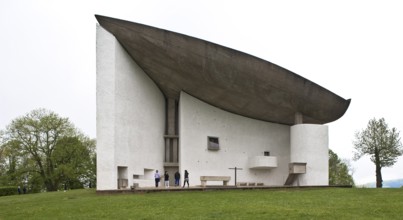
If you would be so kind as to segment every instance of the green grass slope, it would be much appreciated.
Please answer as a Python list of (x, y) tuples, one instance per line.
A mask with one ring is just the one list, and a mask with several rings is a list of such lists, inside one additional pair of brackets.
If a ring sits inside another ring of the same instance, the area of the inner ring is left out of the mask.
[(137, 194), (102, 195), (97, 195), (94, 190), (74, 190), (66, 192), (57, 192), (0, 197), (0, 219), (401, 219), (403, 215), (403, 189), (319, 188), (321, 189), (282, 189), (260, 190), (197, 191), (169, 192)]

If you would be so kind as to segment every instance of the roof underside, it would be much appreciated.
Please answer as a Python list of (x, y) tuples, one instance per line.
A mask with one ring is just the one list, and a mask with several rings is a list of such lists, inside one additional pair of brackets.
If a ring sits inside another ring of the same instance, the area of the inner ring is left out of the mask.
[(134, 60), (158, 86), (167, 98), (179, 99), (179, 93), (183, 91), (209, 104), (224, 110), (250, 118), (282, 124), (294, 125), (296, 112), (303, 114), (303, 123), (325, 124), (339, 119), (346, 111), (350, 102), (320, 86), (288, 70), (269, 62), (242, 52), (192, 37), (140, 24), (112, 18), (96, 15), (99, 24), (108, 31), (113, 34)]

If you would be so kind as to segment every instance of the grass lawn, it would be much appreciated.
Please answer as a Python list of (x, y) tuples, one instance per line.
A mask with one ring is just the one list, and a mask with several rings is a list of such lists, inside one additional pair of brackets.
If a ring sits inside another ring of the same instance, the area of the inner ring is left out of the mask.
[(316, 189), (280, 189), (258, 190), (197, 191), (167, 192), (136, 194), (102, 195), (97, 195), (94, 190), (74, 190), (66, 192), (54, 192), (0, 197), (0, 219), (403, 219), (403, 189), (323, 188)]

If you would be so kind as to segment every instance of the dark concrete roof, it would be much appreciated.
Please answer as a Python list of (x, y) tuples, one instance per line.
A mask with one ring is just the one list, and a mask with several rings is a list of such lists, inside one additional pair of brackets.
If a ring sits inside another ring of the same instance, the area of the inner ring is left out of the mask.
[(300, 112), (303, 116), (303, 123), (323, 124), (337, 120), (345, 113), (351, 100), (346, 100), (318, 85), (288, 70), (269, 62), (242, 52), (196, 38), (173, 32), (132, 22), (96, 15), (97, 20), (101, 26), (114, 35), (135, 61), (149, 76), (158, 86), (166, 97), (178, 99), (181, 90), (205, 102), (224, 110), (247, 117), (266, 121), (290, 125), (294, 124), (294, 117), (296, 112)]

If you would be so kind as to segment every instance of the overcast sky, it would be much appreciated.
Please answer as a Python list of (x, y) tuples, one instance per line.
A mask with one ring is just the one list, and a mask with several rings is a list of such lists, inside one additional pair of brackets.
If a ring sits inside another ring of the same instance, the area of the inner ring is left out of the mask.
[[(96, 138), (95, 79), (96, 38), (95, 33), (96, 20), (93, 14), (98, 14), (145, 24), (181, 33), (209, 41), (251, 54), (286, 68), (324, 87), (346, 99), (352, 99), (351, 105), (344, 116), (337, 121), (329, 124), (330, 138), (329, 147), (342, 158), (352, 159), (354, 133), (365, 128), (370, 119), (384, 117), (389, 126), (403, 131), (402, 77), (403, 71), (403, 4), (398, 1), (378, 0), (348, 1), (297, 1), (253, 1), (216, 1), (212, 0), (190, 1), (115, 0), (111, 1), (91, 0), (67, 0), (63, 1), (51, 0), (0, 0), (0, 129), (4, 129), (12, 120), (37, 108), (49, 109), (70, 120), (89, 137)], [(359, 184), (375, 181), (375, 167), (366, 157), (356, 162), (351, 161), (354, 169), (354, 180)], [(403, 156), (393, 167), (382, 169), (384, 180), (403, 178)]]

